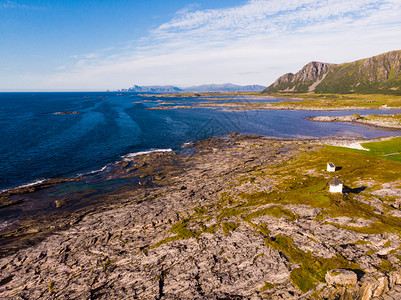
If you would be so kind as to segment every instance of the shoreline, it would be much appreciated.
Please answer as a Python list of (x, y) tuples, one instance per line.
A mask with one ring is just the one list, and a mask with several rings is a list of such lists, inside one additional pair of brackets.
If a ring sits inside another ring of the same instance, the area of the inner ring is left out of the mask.
[[(121, 160), (108, 164), (100, 169), (82, 174), (69, 178), (51, 178), (43, 180), (39, 180), (32, 183), (22, 185), (14, 188), (6, 189), (0, 192), (0, 209), (5, 209), (18, 208), (19, 205), (35, 200), (36, 194), (44, 192), (50, 189), (61, 187), (65, 184), (74, 183), (85, 186), (86, 182), (91, 182), (91, 176), (99, 176), (95, 181), (107, 183), (110, 180), (116, 180), (128, 178), (138, 178), (135, 188), (150, 188), (155, 186), (154, 179), (159, 180), (167, 176), (166, 173), (175, 167), (170, 165), (172, 160), (181, 159), (190, 160), (193, 155), (199, 155), (202, 151), (202, 147), (208, 148), (209, 140), (214, 141), (218, 148), (227, 143), (227, 139), (246, 139), (253, 136), (243, 135), (231, 134), (224, 138), (212, 138), (183, 145), (184, 148), (189, 149), (188, 154), (180, 154), (169, 149), (158, 149), (131, 153), (121, 156)], [(4, 226), (0, 231), (0, 240), (4, 231), (17, 229), (19, 221), (26, 222), (30, 225), (24, 225), (27, 231), (32, 232), (29, 228), (36, 217), (40, 219), (48, 213), (59, 215), (67, 212), (57, 207), (57, 201), (63, 201), (66, 197), (56, 197), (48, 204), (53, 208), (47, 212), (34, 214), (33, 217), (24, 217), (15, 219), (11, 219), (11, 226)], [(349, 142), (361, 141), (362, 138), (342, 137), (335, 137), (298, 139), (257, 136), (263, 139), (269, 140), (273, 142), (278, 141), (317, 142), (325, 141), (329, 144), (343, 144)], [(82, 210), (87, 210), (85, 206), (90, 207), (93, 211), (93, 204), (89, 202), (82, 207), (78, 207), (77, 211)], [(103, 197), (107, 198), (111, 193), (104, 193), (100, 192), (99, 195), (93, 198)], [(67, 196), (75, 197), (73, 192), (70, 196), (67, 192)], [(109, 168), (108, 172), (103, 172), (108, 166)], [(74, 210), (67, 213), (74, 215)], [(167, 171), (161, 168), (168, 166)], [(364, 141), (368, 141), (373, 139), (362, 139)], [(0, 242), (0, 248), (3, 243)], [(68, 218), (72, 218), (70, 214)], [(38, 232), (42, 232), (41, 228)], [(0, 257), (2, 252), (0, 249)], [(5, 220), (6, 223), (10, 220)]]
[[(143, 95), (149, 97), (210, 97), (215, 96), (236, 97), (240, 96), (257, 98), (262, 99), (282, 99), (279, 102), (265, 103), (200, 103), (196, 106), (190, 107), (181, 107), (177, 106), (176, 108), (191, 108), (202, 107), (206, 108), (225, 107), (234, 110), (290, 110), (321, 111), (338, 111), (361, 110), (380, 110), (401, 109), (401, 95), (395, 95), (358, 94), (319, 94), (309, 93), (303, 94), (283, 93), (273, 94), (251, 93), (216, 92), (212, 93), (195, 93), (173, 94)], [(174, 107), (162, 106), (151, 109), (174, 109)], [(208, 100), (214, 100), (211, 98)]]
[[(376, 116), (378, 115), (363, 115), (356, 114), (348, 116), (321, 116), (311, 117), (307, 118), (307, 120), (319, 122), (345, 122), (357, 124), (362, 124), (376, 127), (385, 128), (397, 129), (401, 129), (401, 122), (396, 119), (396, 116), (401, 116), (400, 114), (386, 115)], [(376, 120), (371, 118), (376, 117)]]
[[(4, 296), (75, 298), (107, 295), (111, 298), (130, 295), (147, 299), (157, 297), (161, 291), (167, 297), (193, 298), (198, 297), (228, 297), (236, 295), (248, 298), (256, 294), (269, 298), (291, 293), (297, 297), (307, 297), (314, 292), (314, 283), (309, 291), (301, 289), (291, 274), (310, 262), (318, 260), (325, 269), (328, 263), (338, 267), (363, 268), (366, 273), (354, 288), (361, 292), (366, 284), (378, 288), (370, 278), (384, 278), (382, 273), (377, 272), (375, 266), (382, 261), (374, 255), (365, 255), (372, 243), (382, 255), (390, 256), (398, 238), (385, 232), (378, 234), (369, 231), (371, 221), (349, 216), (336, 218), (323, 214), (323, 209), (312, 202), (325, 196), (336, 204), (334, 209), (359, 201), (360, 193), (352, 202), (343, 202), (342, 198), (327, 194), (325, 184), (334, 176), (323, 171), (334, 150), (324, 145), (353, 143), (372, 139), (348, 138), (289, 139), (232, 134), (223, 138), (212, 138), (195, 142), (189, 146), (195, 153), (156, 152), (135, 156), (129, 161), (121, 161), (103, 180), (104, 184), (116, 177), (137, 178), (138, 186), (130, 185), (114, 193), (99, 195), (88, 205), (22, 222), (19, 226), (0, 232), (2, 279), (0, 291)], [(366, 169), (377, 164), (352, 159), (342, 164), (346, 175), (348, 162), (364, 164), (352, 167), (358, 170), (362, 167), (370, 172), (366, 176), (374, 176), (375, 170)], [(319, 293), (341, 293), (340, 289), (330, 286), (319, 277)], [(353, 183), (349, 177), (347, 184), (352, 187), (369, 184), (356, 177)], [(397, 287), (399, 270), (395, 269), (387, 275)], [(345, 259), (352, 260), (349, 255), (350, 250), (360, 266), (349, 264)], [(356, 231), (359, 226), (367, 226), (365, 233)], [(317, 255), (310, 258), (311, 244)], [(332, 258), (340, 255), (345, 258), (339, 262)], [(359, 240), (365, 241), (356, 247), (352, 246)], [(304, 258), (300, 262), (295, 259), (300, 255)], [(377, 188), (368, 191), (376, 194)], [(306, 189), (302, 197), (304, 184)]]

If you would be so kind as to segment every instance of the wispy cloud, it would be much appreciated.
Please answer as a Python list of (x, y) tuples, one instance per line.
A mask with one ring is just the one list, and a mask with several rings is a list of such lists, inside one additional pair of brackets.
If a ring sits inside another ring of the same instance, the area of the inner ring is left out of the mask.
[(17, 2), (8, 0), (4, 1), (6, 2), (1, 2), (0, 5), (0, 9), (39, 9), (39, 7), (31, 5), (21, 4)]
[(165, 84), (170, 83), (182, 85), (212, 82), (256, 83), (267, 84), (283, 72), (294, 71), (310, 60), (324, 60), (332, 62), (339, 62), (356, 59), (386, 51), (401, 48), (401, 2), (396, 0), (251, 0), (239, 6), (223, 9), (200, 10), (195, 6), (186, 7), (177, 12), (174, 18), (153, 30), (145, 37), (139, 40), (130, 42), (121, 47), (75, 56), (77, 60), (75, 66), (52, 77), (50, 81), (54, 84), (85, 84), (89, 86), (96, 86), (97, 82), (110, 84), (104, 88), (114, 88), (123, 87), (134, 82), (140, 84)]

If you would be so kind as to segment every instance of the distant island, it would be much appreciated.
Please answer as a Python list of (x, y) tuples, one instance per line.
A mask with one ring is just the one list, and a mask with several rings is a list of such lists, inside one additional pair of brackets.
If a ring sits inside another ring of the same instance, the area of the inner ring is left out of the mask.
[(208, 84), (196, 86), (184, 87), (181, 88), (169, 85), (161, 86), (141, 86), (135, 85), (127, 89), (122, 89), (118, 92), (127, 92), (150, 93), (174, 93), (197, 92), (260, 92), (264, 90), (267, 86), (255, 85), (248, 85), (242, 86), (229, 83), (224, 84)]

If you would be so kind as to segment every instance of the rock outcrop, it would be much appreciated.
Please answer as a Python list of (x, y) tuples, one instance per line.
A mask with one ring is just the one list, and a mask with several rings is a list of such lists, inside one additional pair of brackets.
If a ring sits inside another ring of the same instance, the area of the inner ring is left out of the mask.
[(334, 285), (340, 285), (345, 286), (349, 285), (352, 286), (356, 285), (358, 280), (357, 275), (356, 273), (350, 270), (340, 269), (333, 269), (335, 270), (331, 270), (325, 275), (325, 279), (327, 283), (327, 284)]

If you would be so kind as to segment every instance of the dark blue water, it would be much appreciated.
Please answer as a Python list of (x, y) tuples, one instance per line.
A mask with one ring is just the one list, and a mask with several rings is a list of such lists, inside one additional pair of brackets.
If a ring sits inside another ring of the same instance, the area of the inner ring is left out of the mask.
[[(304, 119), (309, 116), (320, 115), (347, 115), (355, 112), (266, 111), (242, 111), (232, 112), (219, 109), (196, 108), (192, 109), (150, 110), (146, 108), (157, 107), (162, 101), (174, 105), (186, 105), (191, 106), (199, 102), (212, 101), (199, 98), (168, 98), (142, 97), (134, 94), (100, 93), (0, 93), (0, 190), (14, 187), (47, 178), (74, 176), (102, 168), (106, 164), (120, 160), (122, 155), (154, 149), (166, 149), (179, 150), (184, 143), (214, 136), (218, 136), (232, 132), (247, 134), (258, 134), (277, 137), (322, 137), (338, 135), (373, 137), (386, 136), (401, 136), (401, 131), (379, 129), (367, 126), (347, 124), (311, 122)], [(239, 98), (234, 100), (229, 99), (225, 101), (261, 101), (247, 98)], [(55, 112), (76, 111), (80, 114), (55, 114)], [(368, 113), (389, 113), (389, 111), (372, 111)]]

